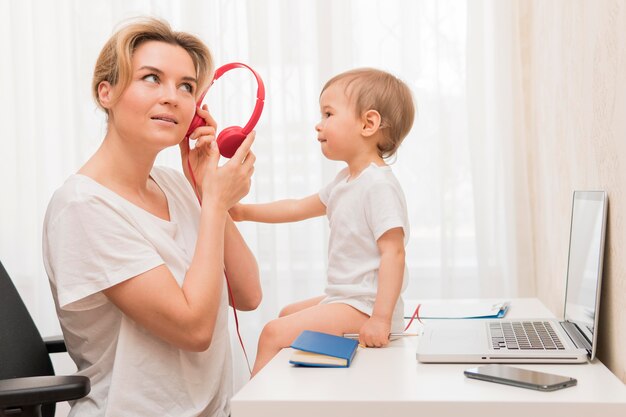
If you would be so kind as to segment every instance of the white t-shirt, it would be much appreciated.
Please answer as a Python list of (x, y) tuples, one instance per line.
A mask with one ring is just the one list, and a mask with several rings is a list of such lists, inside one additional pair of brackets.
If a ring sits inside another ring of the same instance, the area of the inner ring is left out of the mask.
[[(348, 181), (349, 173), (348, 168), (343, 169), (334, 180), (321, 190), (319, 194), (322, 203), (326, 206), (330, 229), (328, 256), (328, 281), (325, 292), (327, 296), (321, 303), (345, 303), (371, 316), (377, 292), (379, 267), (381, 258), (376, 241), (388, 230), (398, 227), (403, 229), (405, 247), (408, 241), (410, 232), (405, 198), (401, 187), (389, 166), (378, 166), (372, 163), (355, 178)], [(402, 296), (395, 305), (391, 332), (400, 332), (404, 330), (403, 307)], [(405, 266), (402, 290), (406, 288), (408, 280), (408, 270)]]
[(126, 316), (103, 294), (103, 290), (165, 263), (181, 287), (195, 249), (200, 209), (192, 189), (182, 174), (172, 169), (154, 167), (151, 176), (166, 195), (169, 207), (170, 222), (159, 218), (133, 204), (86, 176), (73, 174), (54, 195), (49, 204), (44, 224), (43, 239), (44, 262), (68, 351), (78, 368), (77, 374), (90, 377), (91, 393), (73, 403), (70, 416), (173, 416), (228, 416), (230, 411), (229, 400), (232, 394), (232, 369), (227, 321), (228, 300), (225, 285), (210, 349), (203, 352), (184, 351), (158, 338)]

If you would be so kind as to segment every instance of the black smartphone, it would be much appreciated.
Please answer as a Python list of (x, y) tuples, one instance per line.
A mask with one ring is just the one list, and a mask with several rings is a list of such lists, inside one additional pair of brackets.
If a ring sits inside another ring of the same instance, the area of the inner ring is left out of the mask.
[(569, 377), (529, 370), (514, 367), (506, 365), (486, 365), (468, 369), (464, 371), (465, 376), (470, 378), (505, 384), (543, 391), (552, 391), (576, 385), (578, 380)]

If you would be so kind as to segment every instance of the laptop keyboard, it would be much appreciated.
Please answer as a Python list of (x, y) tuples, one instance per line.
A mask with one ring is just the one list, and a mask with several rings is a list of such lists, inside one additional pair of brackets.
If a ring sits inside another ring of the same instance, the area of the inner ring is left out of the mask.
[(542, 321), (526, 321), (514, 322), (508, 321), (506, 322), (493, 322), (489, 323), (489, 327), (493, 349), (498, 350), (502, 349), (523, 350), (564, 350), (563, 344), (554, 330), (550, 322)]

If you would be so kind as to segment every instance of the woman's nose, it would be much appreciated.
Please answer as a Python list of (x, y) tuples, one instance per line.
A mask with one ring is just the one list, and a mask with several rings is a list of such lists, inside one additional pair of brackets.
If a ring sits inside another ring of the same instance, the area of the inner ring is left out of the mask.
[(161, 104), (169, 104), (177, 106), (178, 104), (178, 93), (177, 95), (178, 90), (176, 86), (168, 85), (164, 83), (162, 85)]

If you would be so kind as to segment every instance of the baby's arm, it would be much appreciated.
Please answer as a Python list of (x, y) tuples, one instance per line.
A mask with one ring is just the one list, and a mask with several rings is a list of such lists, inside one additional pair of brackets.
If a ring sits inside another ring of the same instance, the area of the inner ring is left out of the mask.
[(359, 332), (359, 340), (361, 344), (370, 347), (382, 347), (388, 345), (392, 318), (395, 307), (402, 288), (405, 265), (404, 232), (401, 227), (388, 230), (376, 241), (381, 255), (381, 260), (379, 269), (377, 294), (372, 315), (364, 324)]
[(316, 194), (300, 199), (288, 199), (262, 204), (238, 204), (232, 207), (229, 212), (233, 220), (238, 221), (242, 221), (246, 220), (251, 221), (267, 223), (280, 223), (301, 221), (309, 218), (321, 216), (326, 213), (326, 207), (321, 201), (318, 194)]

